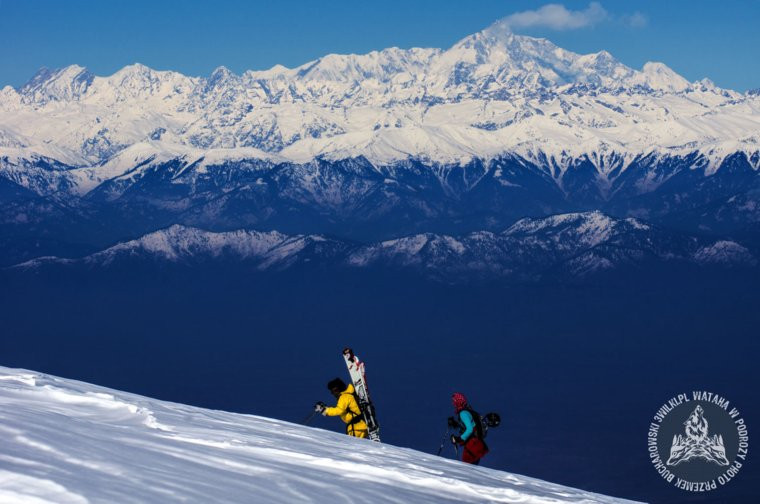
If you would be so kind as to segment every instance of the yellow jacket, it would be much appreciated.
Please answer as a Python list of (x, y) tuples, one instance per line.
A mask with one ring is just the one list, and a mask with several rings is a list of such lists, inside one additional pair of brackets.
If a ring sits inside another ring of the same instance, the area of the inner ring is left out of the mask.
[(340, 395), (335, 407), (327, 407), (323, 413), (328, 416), (339, 416), (343, 422), (347, 424), (347, 434), (357, 437), (367, 437), (367, 426), (363, 419), (359, 406), (354, 396), (354, 386), (350, 383), (345, 390)]

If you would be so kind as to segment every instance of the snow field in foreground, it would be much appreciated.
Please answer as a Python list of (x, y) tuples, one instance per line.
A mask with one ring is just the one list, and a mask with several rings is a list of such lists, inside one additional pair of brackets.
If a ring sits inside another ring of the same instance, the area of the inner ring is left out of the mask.
[(351, 438), (344, 435), (267, 418), (204, 409), (152, 399), (48, 375), (0, 367), (0, 504), (54, 503), (61, 504), (143, 502), (244, 502), (248, 503), (343, 502), (445, 502), (598, 503), (629, 502), (482, 467), (476, 467), (408, 449)]

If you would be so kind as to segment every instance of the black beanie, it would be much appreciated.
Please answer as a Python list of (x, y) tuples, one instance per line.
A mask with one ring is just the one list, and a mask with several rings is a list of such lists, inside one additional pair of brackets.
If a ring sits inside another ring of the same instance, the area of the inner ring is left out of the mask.
[(338, 390), (342, 391), (346, 389), (346, 384), (339, 378), (334, 378), (334, 379), (328, 382), (327, 386), (328, 390), (338, 389)]

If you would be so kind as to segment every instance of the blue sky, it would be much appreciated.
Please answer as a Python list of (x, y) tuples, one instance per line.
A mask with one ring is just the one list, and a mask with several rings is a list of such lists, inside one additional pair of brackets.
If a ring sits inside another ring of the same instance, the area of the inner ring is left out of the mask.
[(173, 69), (189, 75), (206, 75), (222, 64), (238, 74), (248, 69), (266, 69), (278, 63), (293, 67), (329, 53), (362, 53), (387, 47), (446, 47), (502, 18), (510, 17), (515, 32), (547, 38), (563, 47), (581, 54), (606, 49), (628, 66), (639, 68), (647, 61), (662, 61), (691, 81), (707, 77), (720, 86), (742, 91), (760, 87), (759, 29), (760, 0), (685, 1), (677, 0), (639, 1), (567, 1), (555, 3), (512, 0), (385, 0), (381, 2), (333, 1), (168, 1), (0, 0), (0, 86), (24, 84), (41, 66), (55, 68), (75, 63), (85, 66), (98, 75), (107, 75), (130, 63), (139, 62), (157, 69)]

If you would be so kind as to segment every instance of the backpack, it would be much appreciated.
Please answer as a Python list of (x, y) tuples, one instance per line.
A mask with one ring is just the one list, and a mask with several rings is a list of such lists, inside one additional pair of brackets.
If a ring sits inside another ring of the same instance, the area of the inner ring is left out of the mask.
[(501, 422), (500, 415), (494, 412), (490, 412), (485, 415), (481, 418), (481, 424), (483, 431), (484, 438), (489, 428), (494, 428), (499, 426)]
[[(499, 426), (501, 422), (500, 416), (498, 413), (492, 412), (482, 416), (469, 406), (468, 406), (462, 410), (464, 411), (468, 411), (471, 415), (475, 424), (475, 436), (481, 440), (485, 438), (489, 428), (494, 428)], [(457, 416), (457, 420), (460, 424), (460, 428), (465, 429), (458, 415)]]
[(340, 395), (350, 395), (354, 398), (356, 405), (359, 410), (358, 412), (354, 412), (349, 405), (348, 412), (352, 415), (352, 419), (349, 423), (349, 425), (352, 425), (359, 422), (359, 421), (363, 420), (363, 415), (365, 411), (364, 406), (355, 392), (349, 393), (344, 391)]
[[(352, 418), (346, 427), (349, 427), (361, 421), (364, 421), (368, 428), (368, 430), (374, 430), (378, 429), (376, 419), (374, 405), (370, 402), (362, 401), (357, 394), (354, 392), (350, 394), (354, 397), (360, 413), (356, 413), (349, 408), (349, 412), (352, 414)], [(343, 392), (343, 394), (348, 394), (347, 392)]]

